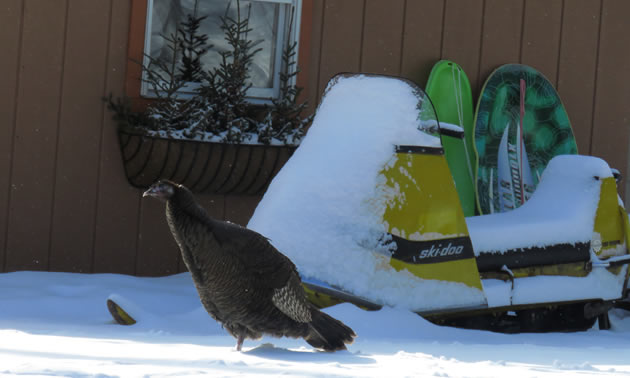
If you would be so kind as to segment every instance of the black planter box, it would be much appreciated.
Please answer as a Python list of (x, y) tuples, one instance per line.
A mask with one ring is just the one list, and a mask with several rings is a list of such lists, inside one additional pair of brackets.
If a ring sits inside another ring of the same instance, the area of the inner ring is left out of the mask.
[(159, 179), (168, 179), (184, 185), (192, 191), (198, 193), (221, 194), (241, 194), (256, 195), (264, 193), (272, 179), (291, 156), (296, 147), (263, 145), (231, 144), (163, 138), (119, 130), (119, 139), (126, 176), (133, 187), (146, 188)]

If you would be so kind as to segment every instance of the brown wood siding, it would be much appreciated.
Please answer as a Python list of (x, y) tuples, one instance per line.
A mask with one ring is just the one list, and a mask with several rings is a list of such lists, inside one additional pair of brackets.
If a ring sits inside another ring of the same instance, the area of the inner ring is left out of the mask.
[(599, 34), (601, 0), (579, 0), (565, 2), (563, 11), (557, 89), (561, 95), (572, 124), (578, 147), (578, 152), (587, 155), (591, 153), (591, 135), (593, 111), (593, 101), (595, 93), (595, 79)]
[[(471, 88), (478, 88), (484, 83), (479, 77), (482, 46), (484, 3), (483, 1), (472, 1), (451, 0), (444, 1), (445, 7), (443, 18), (443, 25), (442, 50), (440, 59), (447, 59), (456, 62), (463, 68), (470, 80)], [(422, 86), (426, 83), (426, 80), (417, 84)], [(415, 49), (422, 49), (416, 45)], [(427, 79), (429, 74), (425, 74)]]
[(405, 1), (404, 6), (404, 12), (400, 76), (416, 82), (426, 82), (431, 69), (435, 62), (440, 59), (442, 53), (444, 1), (440, 0), (420, 0), (418, 1)]
[[(66, 270), (69, 266), (72, 271), (91, 272), (93, 255), (85, 252), (92, 250), (94, 237), (94, 221), (96, 214), (96, 196), (98, 189), (98, 167), (104, 111), (103, 106), (94, 100), (102, 96), (104, 92), (111, 3), (99, 0), (69, 1), (67, 12), (66, 36), (63, 65), (63, 70), (73, 74), (63, 75), (56, 153), (49, 263), (49, 270)], [(74, 203), (75, 207), (71, 212), (66, 208), (69, 203)], [(71, 239), (65, 235), (75, 235)]]
[[(127, 74), (132, 49), (142, 45), (143, 35), (131, 34), (132, 11), (143, 14), (135, 19), (143, 20), (147, 1), (112, 0), (24, 1), (14, 0), (4, 5), (0, 12), (0, 47), (7, 53), (0, 62), (3, 85), (0, 89), (0, 155), (0, 175), (5, 178), (0, 188), (0, 271), (41, 270), (80, 272), (111, 272), (152, 276), (176, 273), (185, 269), (165, 221), (163, 204), (153, 201), (141, 201), (141, 191), (130, 186), (124, 174), (115, 124), (101, 99), (110, 93), (119, 96), (134, 87), (139, 90), (138, 71), (133, 79)], [(261, 197), (255, 196), (221, 196), (201, 196), (200, 201), (217, 217), (245, 225)], [(135, 25), (143, 32), (144, 25)]]
[(630, 132), (630, 45), (628, 37), (630, 36), (630, 1), (604, 0), (602, 3), (595, 91), (592, 136), (590, 154), (603, 158), (626, 175), (630, 175), (627, 164), (628, 148), (628, 143)]
[[(142, 57), (146, 0), (6, 0), (0, 10), (0, 47), (4, 53), (0, 65), (0, 176), (5, 178), (0, 187), (0, 271), (29, 270), (56, 270), (78, 272), (111, 272), (152, 276), (176, 273), (185, 269), (165, 222), (163, 205), (155, 201), (142, 201), (140, 190), (130, 187), (124, 175), (116, 127), (100, 98), (109, 94), (139, 96), (139, 67), (128, 59)], [(580, 153), (600, 156), (629, 177), (630, 77), (630, 1), (611, 0), (304, 0), (300, 40), (300, 83), (305, 86), (304, 96), (314, 110), (330, 77), (339, 72), (370, 72), (407, 77), (423, 87), (434, 63), (441, 58), (456, 61), (466, 70), (476, 98), (488, 74), (503, 63), (521, 62), (539, 69), (558, 87), (572, 122)], [(215, 217), (246, 224), (261, 197), (216, 195), (199, 198)]]
[(520, 61), (524, 64), (535, 67), (546, 76), (553, 85), (557, 87), (558, 67), (562, 22), (562, 16), (563, 0), (526, 0), (524, 9), (520, 57)]
[(319, 96), (324, 89), (329, 79), (339, 72), (356, 72), (360, 70), (361, 59), (363, 23), (365, 2), (361, 0), (345, 0), (341, 1), (324, 1), (323, 14), (320, 21), (322, 25), (321, 30), (322, 36), (320, 42), (319, 62), (317, 67), (311, 66), (311, 70), (318, 69), (318, 87), (316, 92)]
[[(103, 111), (102, 116), (102, 123), (100, 160), (97, 168), (100, 172), (96, 204), (96, 211), (94, 243), (93, 271), (98, 273), (109, 272), (118, 272), (128, 274), (136, 274), (135, 267), (138, 228), (138, 213), (140, 198), (137, 190), (130, 187), (120, 168), (122, 163), (115, 125), (109, 112)], [(129, 34), (130, 9), (128, 0), (112, 0), (107, 57), (104, 94), (112, 93), (118, 95), (124, 92), (124, 85), (126, 77), (127, 53)]]
[[(0, 45), (5, 53), (3, 59), (0, 59), (0, 72), (4, 73), (3, 78), (3, 84), (0, 88), (0, 177), (8, 178), (11, 174), (15, 128), (15, 118), (17, 102), (18, 72), (22, 33), (23, 5), (20, 0), (16, 0), (5, 3), (4, 11), (0, 13)], [(9, 180), (4, 179), (0, 186), (0, 272), (5, 269), (8, 232), (9, 198), (11, 189)]]
[(402, 36), (404, 28), (404, 0), (392, 0), (388, 1), (372, 0), (366, 0), (364, 11), (364, 30), (361, 43), (362, 48), (359, 71), (381, 74), (399, 76), (400, 72), (402, 45)]
[(520, 60), (521, 42), (521, 37), (523, 26), (523, 0), (486, 0), (484, 3), (481, 44), (481, 53), (479, 67), (479, 75), (477, 79), (477, 86), (472, 87), (475, 92), (480, 91), (483, 84), (483, 80), (490, 75), (495, 68), (507, 62), (516, 62)]
[(27, 269), (34, 270), (48, 270), (51, 234), (51, 226), (59, 125), (66, 30), (67, 1), (25, 1), (23, 11), (20, 64), (18, 75), (17, 105), (15, 117), (8, 221), (8, 231), (5, 264), (5, 270)]

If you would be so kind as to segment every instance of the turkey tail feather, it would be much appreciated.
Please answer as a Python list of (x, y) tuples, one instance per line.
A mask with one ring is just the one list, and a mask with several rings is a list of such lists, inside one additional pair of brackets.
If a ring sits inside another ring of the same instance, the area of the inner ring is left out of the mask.
[(314, 308), (312, 314), (312, 320), (309, 325), (309, 333), (304, 339), (312, 346), (330, 352), (346, 349), (346, 344), (351, 344), (356, 336), (353, 330), (338, 320)]

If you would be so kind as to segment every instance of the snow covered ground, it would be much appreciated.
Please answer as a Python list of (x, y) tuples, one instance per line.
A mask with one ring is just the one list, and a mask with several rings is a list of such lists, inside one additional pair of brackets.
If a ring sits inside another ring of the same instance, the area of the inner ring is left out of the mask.
[[(509, 335), (436, 326), (407, 311), (389, 308), (374, 312), (367, 312), (347, 304), (337, 306), (326, 311), (352, 327), (358, 334), (357, 340), (345, 352), (329, 353), (315, 351), (302, 340), (267, 338), (257, 341), (246, 340), (242, 353), (234, 351), (235, 340), (207, 315), (200, 305), (188, 274), (159, 278), (142, 278), (118, 275), (93, 275), (33, 272), (0, 273), (0, 376), (194, 376), (208, 374), (215, 376), (368, 376), (381, 377), (414, 376), (469, 377), (630, 376), (630, 315), (620, 311), (611, 314), (612, 331), (599, 331), (596, 326), (588, 332)], [(104, 303), (113, 294), (136, 305), (129, 311), (140, 321), (134, 326), (121, 326), (113, 323)]]

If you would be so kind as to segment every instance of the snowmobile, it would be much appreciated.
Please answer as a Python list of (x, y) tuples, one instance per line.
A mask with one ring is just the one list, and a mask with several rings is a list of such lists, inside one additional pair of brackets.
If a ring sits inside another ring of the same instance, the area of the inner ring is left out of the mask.
[[(392, 147), (392, 158), (381, 167), (377, 193), (384, 193), (386, 205), (380, 215), (384, 230), (379, 243), (390, 252), (380, 255), (397, 273), (413, 275), (422, 281), (458, 285), (466, 295), (456, 296), (443, 292), (451, 300), (415, 310), (419, 315), (439, 324), (508, 332), (566, 330), (581, 330), (591, 328), (598, 318), (601, 329), (609, 328), (607, 313), (614, 306), (626, 307), (628, 275), (630, 224), (626, 210), (617, 193), (615, 175), (603, 160), (591, 156), (565, 155), (554, 157), (545, 170), (539, 185), (529, 200), (520, 207), (509, 212), (469, 217), (464, 216), (442, 146), (438, 143), (441, 134), (458, 132), (455, 127), (442, 128), (430, 100), (423, 90), (409, 80), (373, 75), (344, 74), (334, 78), (328, 86), (318, 110), (328, 106), (327, 101), (346, 79), (361, 79), (367, 87), (374, 80), (402, 81), (417, 98), (416, 107), (409, 110), (417, 113), (417, 132), (433, 138), (430, 143), (398, 144)], [(320, 307), (325, 307), (348, 301), (367, 310), (377, 310), (386, 303), (361, 291), (327, 279), (302, 277), (310, 301)], [(408, 295), (421, 298), (442, 295), (440, 290), (424, 292), (420, 286)], [(348, 105), (344, 118), (352, 120), (354, 108)], [(318, 127), (317, 114), (312, 128)], [(269, 191), (277, 190), (272, 183)]]

